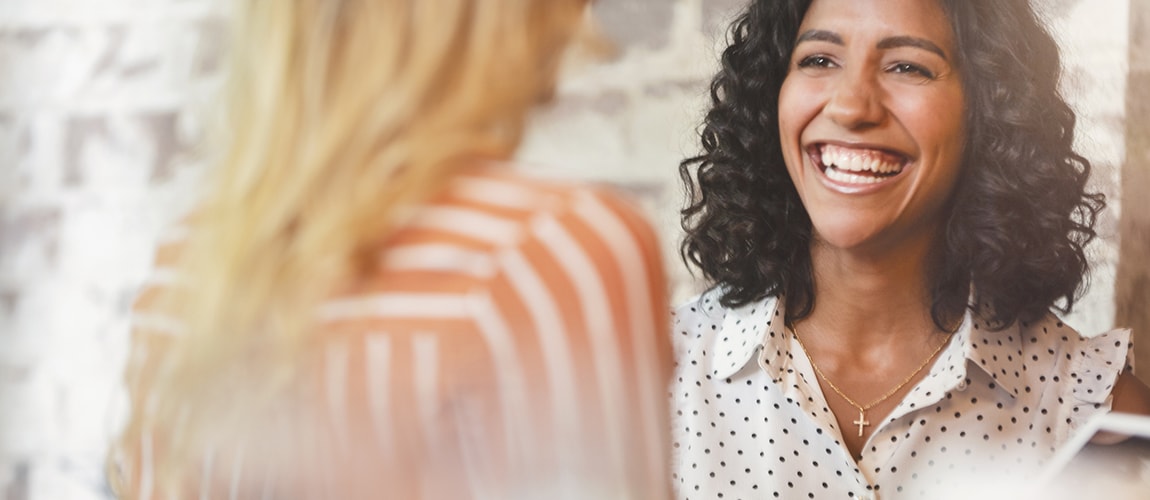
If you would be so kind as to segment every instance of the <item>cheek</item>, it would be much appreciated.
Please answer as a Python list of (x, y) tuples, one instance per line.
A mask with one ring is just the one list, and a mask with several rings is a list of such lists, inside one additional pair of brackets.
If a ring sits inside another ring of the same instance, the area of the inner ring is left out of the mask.
[(778, 126), (783, 155), (789, 167), (795, 162), (800, 160), (799, 153), (802, 133), (812, 114), (812, 108), (811, 104), (814, 100), (809, 90), (804, 86), (800, 84), (792, 77), (788, 76), (780, 90), (778, 104)]
[(965, 112), (961, 93), (948, 93), (939, 96), (905, 101), (900, 103), (900, 110), (896, 113), (919, 146), (924, 157), (929, 158), (934, 162), (946, 165), (956, 165), (961, 163), (966, 140)]
[(780, 88), (778, 102), (778, 111), (781, 133), (785, 134), (783, 123), (787, 124), (789, 129), (795, 122), (801, 121), (800, 117), (805, 113), (804, 107), (808, 107), (810, 100), (810, 92), (807, 85), (802, 84), (801, 80), (791, 73), (784, 81)]
[(927, 130), (932, 137), (922, 139), (931, 141), (931, 145), (934, 167), (931, 177), (935, 186), (932, 191), (935, 196), (946, 198), (953, 196), (953, 190), (964, 164), (964, 153), (966, 138), (962, 112), (960, 109), (951, 116), (944, 116), (940, 114)]
[(912, 105), (907, 111), (914, 114), (917, 124), (916, 128), (923, 131), (940, 144), (949, 144), (956, 141), (961, 144), (965, 135), (965, 115), (964, 96), (960, 89), (952, 89), (945, 92), (924, 96)]

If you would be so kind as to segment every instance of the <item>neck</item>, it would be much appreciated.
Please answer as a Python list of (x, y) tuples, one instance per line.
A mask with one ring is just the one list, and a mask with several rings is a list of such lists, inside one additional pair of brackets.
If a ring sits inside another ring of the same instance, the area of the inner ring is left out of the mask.
[(906, 342), (909, 337), (919, 337), (925, 341), (938, 331), (931, 316), (931, 270), (934, 266), (934, 240), (926, 240), (900, 248), (897, 252), (863, 252), (833, 248), (816, 241), (812, 246), (812, 262), (815, 283), (816, 299), (811, 316), (804, 320), (806, 330), (818, 333), (820, 345), (825, 342), (858, 352), (865, 349)]

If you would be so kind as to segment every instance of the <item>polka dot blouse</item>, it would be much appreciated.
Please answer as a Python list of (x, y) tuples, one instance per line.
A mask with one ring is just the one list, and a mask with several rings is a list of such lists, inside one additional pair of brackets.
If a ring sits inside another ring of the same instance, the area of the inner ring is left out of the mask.
[(924, 377), (877, 427), (866, 443), (858, 460), (850, 456), (807, 357), (789, 329), (784, 328), (782, 303), (771, 297), (734, 310), (720, 305), (714, 289), (679, 308), (675, 313), (676, 373), (671, 386), (674, 425), (673, 463), (676, 491), (680, 499), (967, 498), (1003, 498), (1024, 482), (1077, 428), (1095, 414), (1109, 410), (1112, 384), (1127, 365), (1130, 331), (1116, 330), (1086, 339), (1052, 315), (1034, 324), (1019, 324), (1002, 331), (989, 331), (978, 317), (969, 314)]

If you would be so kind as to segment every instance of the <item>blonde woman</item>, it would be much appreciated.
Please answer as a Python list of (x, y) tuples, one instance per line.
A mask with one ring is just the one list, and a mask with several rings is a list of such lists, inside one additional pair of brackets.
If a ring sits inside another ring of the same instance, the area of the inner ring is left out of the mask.
[(585, 19), (585, 0), (243, 0), (232, 44), (229, 140), (200, 211), (159, 253), (157, 280), (139, 299), (127, 380), (132, 400), (130, 421), (113, 455), (113, 481), (123, 499), (164, 498), (660, 498), (666, 495), (664, 380), (670, 369), (663, 311), (665, 290), (653, 232), (629, 205), (602, 189), (527, 179), (505, 165), (520, 139), (526, 113), (550, 94), (563, 50)]

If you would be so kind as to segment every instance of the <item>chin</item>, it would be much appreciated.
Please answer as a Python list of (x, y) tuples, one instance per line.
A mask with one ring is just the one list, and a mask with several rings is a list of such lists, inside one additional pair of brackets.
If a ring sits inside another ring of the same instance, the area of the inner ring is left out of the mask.
[(882, 229), (881, 224), (876, 222), (876, 218), (879, 214), (868, 213), (868, 210), (861, 210), (851, 207), (822, 207), (822, 210), (817, 209), (809, 211), (815, 240), (835, 248), (851, 248), (863, 245), (869, 240), (874, 239)]
[(830, 248), (846, 250), (864, 247), (867, 242), (874, 240), (876, 235), (873, 227), (868, 224), (864, 224), (859, 221), (829, 221), (820, 223), (812, 218), (814, 229), (814, 238), (816, 242)]

